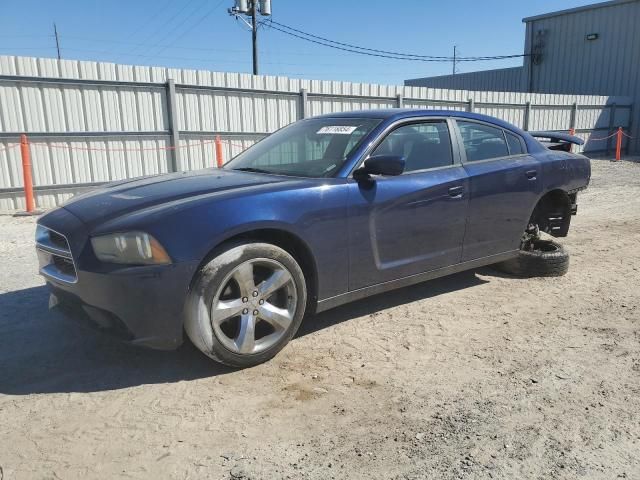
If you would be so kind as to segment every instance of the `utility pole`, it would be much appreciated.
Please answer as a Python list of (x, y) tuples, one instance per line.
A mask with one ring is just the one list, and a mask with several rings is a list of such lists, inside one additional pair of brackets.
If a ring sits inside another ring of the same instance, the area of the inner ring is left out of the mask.
[(457, 52), (457, 47), (458, 46), (454, 45), (453, 50), (453, 62), (452, 75), (455, 75), (456, 73)]
[(258, 57), (257, 32), (256, 9), (256, 4), (257, 0), (251, 0), (252, 35), (252, 39), (253, 61), (253, 75), (258, 75)]
[[(258, 37), (257, 32), (259, 24), (257, 17), (258, 13), (263, 16), (271, 16), (271, 0), (235, 0), (235, 4), (232, 8), (228, 9), (228, 13), (232, 16), (243, 21), (252, 31), (252, 50), (253, 74), (258, 76)], [(248, 21), (245, 16), (250, 18)]]
[(57, 57), (59, 61), (61, 59), (60, 46), (59, 42), (59, 38), (56, 25), (54, 21), (53, 25), (54, 29), (55, 43), (56, 41)]

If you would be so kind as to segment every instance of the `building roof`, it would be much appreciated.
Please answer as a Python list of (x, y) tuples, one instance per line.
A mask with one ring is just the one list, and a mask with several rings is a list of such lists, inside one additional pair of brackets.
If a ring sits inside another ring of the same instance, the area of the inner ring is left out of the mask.
[(636, 2), (640, 0), (612, 0), (610, 1), (602, 2), (569, 9), (561, 10), (538, 15), (524, 18), (521, 20), (525, 23), (541, 19), (570, 14), (591, 10), (602, 8), (615, 6), (627, 3)]
[[(523, 69), (523, 66), (516, 66), (514, 67), (507, 67), (495, 69), (481, 70), (466, 72), (456, 73), (455, 76), (473, 75), (484, 72), (490, 73), (498, 73), (502, 72), (519, 70)], [(426, 77), (421, 77), (409, 79), (405, 80), (405, 82), (409, 81), (413, 81), (427, 79), (438, 79), (453, 78), (454, 76), (450, 74), (439, 75)]]

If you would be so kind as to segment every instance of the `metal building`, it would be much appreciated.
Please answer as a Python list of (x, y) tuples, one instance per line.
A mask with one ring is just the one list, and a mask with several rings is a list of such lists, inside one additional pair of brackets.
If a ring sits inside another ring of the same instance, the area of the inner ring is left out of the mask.
[(405, 80), (404, 84), (407, 86), (424, 86), (432, 88), (440, 88), (462, 90), (469, 90), (522, 92), (526, 91), (523, 73), (523, 66), (462, 73)]
[(515, 91), (542, 93), (591, 94), (612, 96), (623, 95), (632, 97), (634, 102), (631, 133), (634, 138), (629, 145), (629, 151), (640, 154), (640, 56), (640, 0), (615, 0), (523, 18), (526, 28), (524, 65), (520, 67), (406, 80), (404, 85), (474, 90)]

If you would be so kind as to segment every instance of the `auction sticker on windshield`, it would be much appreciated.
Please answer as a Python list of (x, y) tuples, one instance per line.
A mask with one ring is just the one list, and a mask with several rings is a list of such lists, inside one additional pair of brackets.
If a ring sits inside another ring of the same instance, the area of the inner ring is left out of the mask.
[(325, 126), (317, 131), (317, 134), (350, 134), (354, 132), (358, 127), (354, 126)]

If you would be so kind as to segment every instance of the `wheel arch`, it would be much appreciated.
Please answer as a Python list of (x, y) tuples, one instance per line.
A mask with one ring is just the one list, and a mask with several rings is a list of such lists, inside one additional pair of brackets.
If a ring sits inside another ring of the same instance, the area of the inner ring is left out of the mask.
[(314, 309), (317, 302), (318, 284), (318, 271), (315, 258), (308, 244), (298, 235), (284, 228), (269, 226), (267, 227), (258, 227), (234, 233), (218, 241), (206, 254), (198, 266), (191, 281), (190, 289), (202, 268), (213, 258), (226, 249), (228, 245), (244, 241), (248, 241), (268, 243), (279, 247), (288, 252), (299, 264), (303, 272), (307, 286), (307, 295), (309, 302), (308, 309)]
[(573, 206), (575, 203), (575, 195), (568, 194), (565, 190), (557, 188), (546, 192), (539, 198), (535, 205), (529, 218), (528, 229), (530, 225), (537, 225), (540, 230), (549, 234), (555, 237), (563, 237), (567, 236), (569, 230)]

